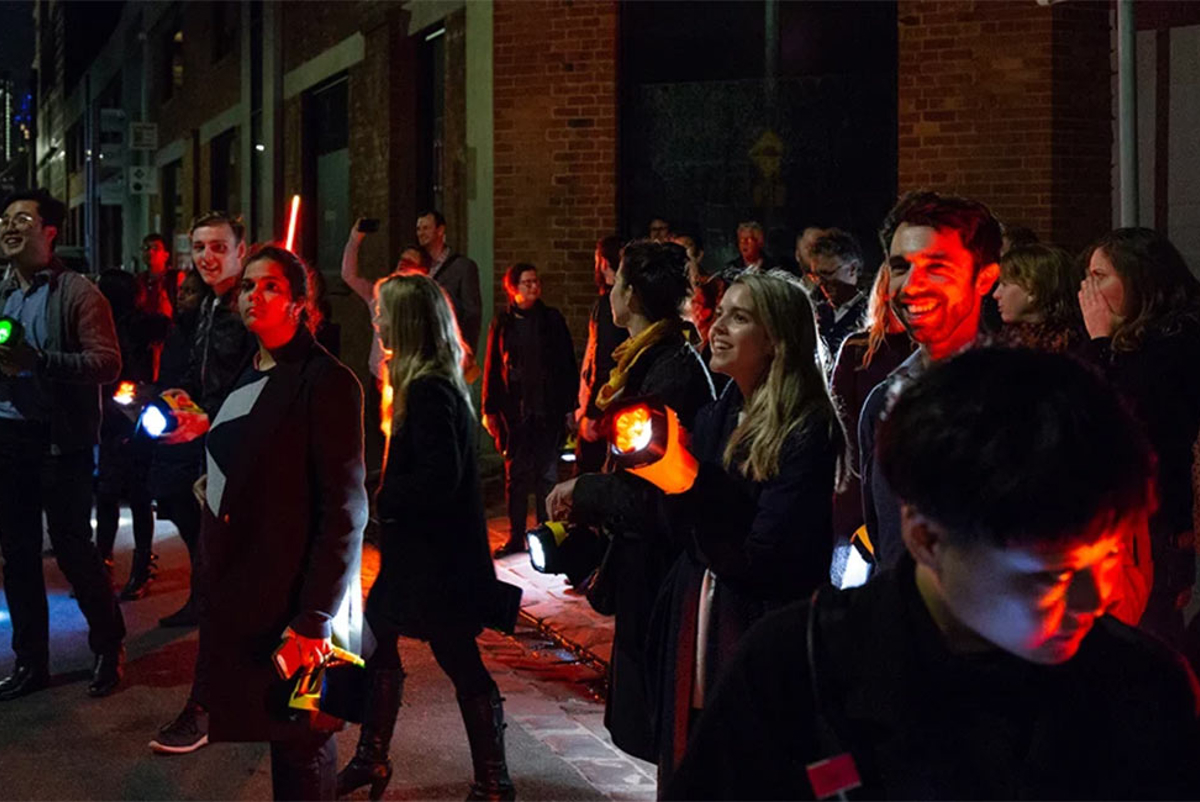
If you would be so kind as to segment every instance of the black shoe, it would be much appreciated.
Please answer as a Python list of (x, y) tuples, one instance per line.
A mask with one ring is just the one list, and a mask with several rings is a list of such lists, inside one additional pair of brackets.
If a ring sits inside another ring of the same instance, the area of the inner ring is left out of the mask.
[(513, 554), (522, 553), (526, 551), (526, 546), (523, 540), (519, 541), (509, 540), (508, 542), (494, 550), (492, 555), (494, 559), (498, 559), (506, 557)]
[(370, 675), (370, 692), (355, 756), (337, 776), (337, 796), (343, 796), (366, 785), (370, 785), (369, 800), (380, 800), (391, 778), (393, 769), (389, 756), (390, 743), (402, 698), (405, 675), (403, 670), (373, 670)]
[(489, 693), (458, 700), (468, 739), (474, 771), (474, 779), (467, 800), (490, 800), (494, 802), (514, 800), (516, 793), (507, 768), (504, 739), (505, 724), (501, 697), (498, 689), (494, 688)]
[(197, 750), (208, 744), (208, 713), (203, 706), (189, 699), (181, 713), (170, 723), (161, 728), (157, 736), (148, 743), (153, 752), (163, 754), (186, 754)]
[(147, 594), (149, 586), (155, 575), (155, 555), (135, 552), (130, 575), (127, 583), (119, 595), (120, 600), (127, 601), (140, 599)]
[(42, 689), (47, 686), (49, 679), (48, 668), (44, 665), (34, 665), (18, 663), (10, 676), (0, 680), (0, 701), (9, 701)]
[(119, 684), (123, 676), (123, 665), (125, 654), (123, 645), (115, 650), (96, 655), (92, 679), (87, 688), (88, 695), (92, 697), (102, 697), (111, 694)]
[(187, 602), (178, 610), (174, 613), (159, 619), (159, 626), (164, 628), (181, 627), (189, 627), (198, 625), (198, 620), (193, 601), (190, 597)]

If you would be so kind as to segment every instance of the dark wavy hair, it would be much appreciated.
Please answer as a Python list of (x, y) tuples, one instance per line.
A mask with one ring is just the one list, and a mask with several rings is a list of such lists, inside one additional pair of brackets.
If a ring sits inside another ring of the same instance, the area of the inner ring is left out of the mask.
[(899, 225), (927, 226), (939, 231), (952, 230), (958, 232), (964, 247), (974, 256), (975, 271), (999, 261), (1002, 244), (1002, 233), (1000, 224), (987, 206), (980, 202), (962, 197), (921, 190), (905, 194), (887, 215), (879, 233), (881, 245), (885, 255), (890, 252), (891, 242)]
[(679, 316), (680, 307), (691, 292), (691, 285), (688, 273), (688, 259), (686, 251), (682, 246), (669, 242), (655, 242), (647, 239), (632, 242), (623, 249), (620, 265), (626, 283), (632, 287), (637, 297), (643, 314), (651, 322)]
[(209, 211), (194, 217), (188, 234), (193, 234), (200, 227), (212, 227), (222, 225), (228, 225), (233, 232), (237, 243), (243, 242), (245, 235), (245, 222), (239, 215), (233, 215), (223, 211)]
[(1084, 541), (1094, 535), (1096, 522), (1115, 523), (1154, 506), (1154, 456), (1142, 429), (1111, 387), (1096, 372), (1069, 356), (1023, 349), (980, 348), (937, 363), (902, 392), (878, 430), (877, 457), (883, 474), (898, 497), (944, 528), (959, 544), (983, 543), (998, 547)]
[(302, 302), (301, 320), (311, 332), (315, 332), (319, 327), (322, 317), (318, 304), (318, 295), (315, 274), (299, 256), (275, 244), (264, 243), (255, 245), (245, 259), (243, 265), (243, 273), (248, 266), (254, 262), (262, 260), (272, 261), (281, 267), (288, 284), (293, 301)]
[(1200, 283), (1189, 269), (1181, 254), (1167, 238), (1153, 229), (1137, 227), (1115, 229), (1101, 237), (1086, 249), (1081, 256), (1081, 269), (1085, 276), (1092, 256), (1098, 249), (1108, 258), (1123, 283), (1128, 314), (1112, 335), (1112, 348), (1119, 351), (1136, 351), (1147, 337), (1173, 335), (1186, 323), (1200, 321)]
[[(614, 272), (619, 268), (622, 248), (625, 242), (621, 237), (614, 235), (608, 235), (597, 241), (596, 249)], [(602, 270), (597, 266), (594, 272), (594, 279), (599, 294), (606, 294), (609, 288)]]

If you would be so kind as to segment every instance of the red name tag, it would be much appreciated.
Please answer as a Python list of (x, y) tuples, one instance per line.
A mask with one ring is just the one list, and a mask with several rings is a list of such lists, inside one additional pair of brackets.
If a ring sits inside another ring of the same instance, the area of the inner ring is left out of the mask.
[(806, 768), (809, 780), (817, 799), (824, 799), (841, 794), (846, 791), (861, 787), (861, 779), (852, 755), (849, 752), (809, 764)]

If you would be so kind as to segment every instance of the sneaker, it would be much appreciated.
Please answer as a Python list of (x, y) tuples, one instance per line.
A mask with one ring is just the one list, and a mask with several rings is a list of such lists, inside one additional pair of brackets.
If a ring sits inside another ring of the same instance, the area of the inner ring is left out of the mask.
[(162, 754), (186, 754), (197, 750), (208, 744), (208, 714), (204, 707), (190, 699), (174, 721), (160, 729), (158, 736), (149, 742), (150, 750)]

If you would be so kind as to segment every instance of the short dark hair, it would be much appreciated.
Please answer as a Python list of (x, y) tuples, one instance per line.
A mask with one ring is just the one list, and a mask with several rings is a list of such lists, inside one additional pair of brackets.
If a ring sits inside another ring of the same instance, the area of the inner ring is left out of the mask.
[(529, 263), (518, 262), (509, 266), (504, 275), (503, 282), (506, 290), (511, 298), (515, 296), (519, 288), (520, 277), (524, 272), (531, 271), (537, 272), (536, 266)]
[(672, 233), (674, 237), (687, 237), (691, 239), (695, 247), (700, 251), (704, 251), (704, 243), (702, 229), (700, 225), (691, 221), (686, 221), (672, 227)]
[(244, 262), (244, 268), (259, 260), (269, 260), (281, 266), (289, 286), (290, 293), (293, 301), (302, 301), (304, 305), (303, 320), (311, 332), (315, 332), (321, 321), (318, 293), (318, 280), (313, 272), (299, 256), (277, 245), (266, 243), (254, 245)]
[(849, 233), (840, 229), (829, 229), (816, 240), (812, 247), (812, 254), (836, 257), (844, 264), (852, 264), (857, 268), (861, 268), (863, 264), (863, 256), (862, 251), (856, 239)]
[(417, 219), (427, 216), (432, 216), (435, 223), (435, 227), (444, 227), (446, 224), (446, 220), (443, 214), (439, 210), (433, 209), (429, 209), (419, 213)]
[(914, 191), (904, 195), (887, 215), (880, 231), (880, 239), (884, 255), (890, 253), (891, 243), (897, 229), (903, 224), (931, 227), (939, 231), (952, 230), (958, 232), (963, 245), (973, 256), (976, 270), (999, 261), (1002, 244), (1002, 234), (1000, 224), (986, 205), (977, 201), (953, 195), (943, 195), (930, 191)]
[(691, 292), (691, 288), (687, 267), (688, 261), (686, 251), (682, 246), (669, 242), (656, 242), (649, 240), (637, 240), (625, 246), (620, 263), (625, 282), (632, 287), (637, 296), (643, 314), (652, 322), (678, 316), (681, 305)]
[(1009, 240), (1009, 248), (1023, 247), (1024, 246), (1038, 244), (1040, 241), (1036, 233), (1031, 229), (1027, 227), (1018, 225), (1006, 225), (1002, 227), (1003, 237)]
[[(608, 235), (597, 241), (596, 249), (606, 261), (614, 273), (619, 269), (622, 248), (625, 242), (621, 237), (614, 235)], [(607, 292), (608, 286), (602, 271), (597, 267), (594, 272), (594, 279), (599, 293)]]
[(430, 268), (430, 258), (428, 252), (421, 246), (417, 244), (409, 244), (400, 249), (401, 255), (407, 251), (415, 251), (420, 255), (419, 263), (427, 272)]
[(937, 363), (902, 392), (878, 431), (877, 454), (883, 474), (897, 496), (948, 530), (948, 534), (962, 544), (981, 543), (997, 546), (1066, 543), (1082, 539), (1103, 515), (1114, 521), (1153, 505), (1154, 456), (1142, 430), (1111, 387), (1098, 374), (1069, 356), (1022, 349), (983, 348)]
[(32, 201), (36, 203), (39, 217), (41, 217), (43, 226), (54, 226), (58, 232), (57, 236), (62, 234), (67, 214), (67, 209), (64, 203), (56, 198), (46, 188), (34, 188), (36, 189), (23, 190), (12, 193), (5, 198), (3, 210), (13, 203), (19, 201)]
[(243, 242), (245, 235), (245, 225), (243, 219), (239, 216), (230, 214), (226, 212), (213, 210), (194, 217), (189, 232), (189, 236), (201, 227), (214, 227), (222, 225), (228, 225), (233, 232), (237, 243)]
[(169, 251), (169, 247), (165, 238), (162, 234), (156, 232), (152, 232), (143, 237), (142, 241), (142, 245), (145, 246), (152, 242), (158, 241), (163, 247), (165, 249)]
[(1130, 351), (1138, 349), (1146, 337), (1175, 334), (1184, 323), (1200, 319), (1200, 281), (1192, 274), (1179, 250), (1161, 233), (1150, 228), (1128, 227), (1109, 232), (1090, 245), (1081, 256), (1081, 272), (1086, 275), (1091, 257), (1097, 250), (1102, 251), (1112, 264), (1124, 287), (1128, 314), (1113, 334), (1112, 347), (1119, 351)]

